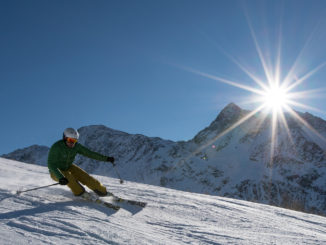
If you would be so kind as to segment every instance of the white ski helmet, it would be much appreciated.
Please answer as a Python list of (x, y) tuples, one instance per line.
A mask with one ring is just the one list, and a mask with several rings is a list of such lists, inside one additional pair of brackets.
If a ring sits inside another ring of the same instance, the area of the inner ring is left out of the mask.
[(73, 138), (78, 140), (79, 139), (79, 135), (78, 131), (73, 128), (67, 128), (65, 129), (63, 134), (64, 138), (69, 137), (69, 138)]

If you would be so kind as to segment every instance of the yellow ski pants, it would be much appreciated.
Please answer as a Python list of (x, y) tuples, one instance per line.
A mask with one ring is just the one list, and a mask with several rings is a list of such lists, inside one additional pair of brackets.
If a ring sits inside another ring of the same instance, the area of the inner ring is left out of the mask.
[[(73, 164), (72, 164), (70, 168), (68, 170), (64, 171), (60, 170), (63, 175), (67, 178), (69, 182), (67, 185), (70, 188), (74, 195), (78, 196), (83, 194), (85, 192), (85, 188), (79, 183), (81, 183), (101, 196), (105, 196), (107, 193), (106, 187), (104, 186), (97, 180), (91, 176), (86, 172), (84, 170)], [(51, 178), (56, 181), (58, 182), (58, 180), (55, 176), (55, 175), (51, 173)]]

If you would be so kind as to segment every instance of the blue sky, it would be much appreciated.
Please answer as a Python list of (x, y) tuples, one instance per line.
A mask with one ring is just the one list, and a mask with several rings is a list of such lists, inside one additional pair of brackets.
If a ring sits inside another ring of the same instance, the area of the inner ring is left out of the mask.
[[(252, 93), (191, 72), (184, 67), (252, 86), (258, 87), (229, 57), (235, 58), (244, 66), (259, 77), (265, 77), (254, 40), (252, 31), (265, 57), (275, 60), (278, 41), (281, 40), (282, 68), (285, 74), (298, 59), (297, 75), (302, 76), (324, 62), (326, 55), (326, 1), (305, 1), (233, 1), (183, 0), (127, 1), (41, 0), (19, 1), (0, 1), (0, 75), (1, 135), (0, 154), (34, 144), (49, 146), (60, 137), (64, 128), (101, 124), (117, 130), (174, 140), (189, 140), (209, 124), (228, 103), (233, 102), (247, 109), (254, 109), (255, 105), (247, 103)], [(298, 87), (298, 91), (317, 89), (325, 87), (326, 69), (322, 68)], [(324, 107), (325, 95), (321, 92), (316, 95), (300, 99), (302, 103), (322, 110), (297, 109), (310, 112), (325, 119)]]

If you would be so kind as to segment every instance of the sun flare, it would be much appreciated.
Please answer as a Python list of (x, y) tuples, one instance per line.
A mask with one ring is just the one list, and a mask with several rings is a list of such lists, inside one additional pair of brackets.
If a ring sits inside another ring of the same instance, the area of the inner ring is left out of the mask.
[(263, 94), (261, 99), (265, 107), (274, 111), (280, 112), (288, 105), (289, 101), (289, 95), (286, 89), (282, 88), (283, 87), (276, 85), (274, 85), (264, 90)]

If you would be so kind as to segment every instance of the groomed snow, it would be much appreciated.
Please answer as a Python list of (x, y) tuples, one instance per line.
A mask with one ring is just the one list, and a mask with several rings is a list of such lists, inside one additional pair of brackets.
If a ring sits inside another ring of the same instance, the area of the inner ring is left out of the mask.
[(119, 180), (101, 176), (97, 176), (100, 181), (116, 194), (129, 199), (142, 200), (148, 202), (148, 206), (143, 209), (125, 205), (118, 212), (114, 212), (104, 207), (81, 200), (72, 196), (67, 187), (57, 186), (16, 195), (15, 191), (36, 187), (53, 183), (48, 174), (48, 168), (0, 158), (0, 230), (1, 244), (75, 244), (169, 244), (306, 244), (326, 244), (326, 218), (260, 204), (226, 198), (197, 194), (130, 182), (120, 185)]

